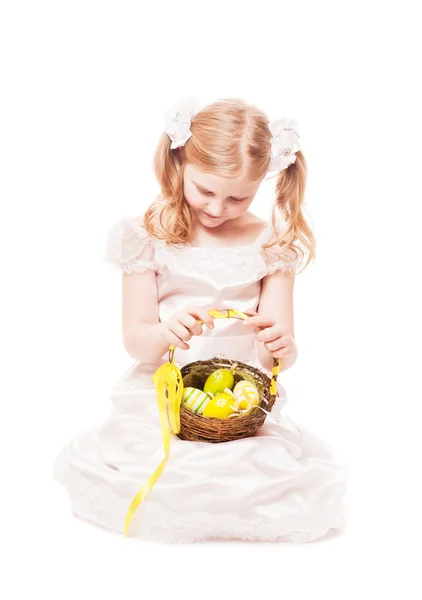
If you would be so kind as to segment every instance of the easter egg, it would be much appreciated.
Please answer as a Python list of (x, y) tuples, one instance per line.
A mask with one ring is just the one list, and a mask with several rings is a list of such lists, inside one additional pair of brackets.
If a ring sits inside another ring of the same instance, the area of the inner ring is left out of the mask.
[(232, 389), (234, 384), (234, 377), (231, 371), (227, 369), (222, 368), (218, 369), (209, 375), (204, 385), (204, 392), (211, 392), (212, 394), (216, 394), (224, 391), (225, 387), (226, 388)]
[(249, 413), (253, 408), (259, 404), (259, 394), (258, 390), (252, 382), (244, 380), (240, 380), (236, 385), (233, 391), (233, 394), (236, 407), (243, 412)]
[(203, 412), (203, 416), (224, 419), (237, 412), (235, 405), (233, 401), (233, 397), (227, 393), (223, 392), (215, 395), (207, 404)]
[(182, 400), (185, 406), (194, 412), (198, 414), (202, 414), (205, 408), (210, 400), (210, 396), (202, 391), (196, 388), (190, 387), (186, 387), (184, 391)]

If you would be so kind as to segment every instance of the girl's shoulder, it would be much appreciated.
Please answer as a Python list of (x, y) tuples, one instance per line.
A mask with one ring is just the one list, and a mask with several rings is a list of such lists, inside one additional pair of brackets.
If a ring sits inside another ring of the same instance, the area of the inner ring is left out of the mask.
[(114, 247), (124, 246), (129, 253), (131, 245), (136, 251), (136, 248), (139, 244), (150, 243), (154, 242), (154, 238), (147, 232), (143, 222), (143, 215), (139, 216), (125, 216), (116, 221), (109, 229), (107, 233), (107, 248), (111, 250)]
[[(282, 222), (275, 228), (271, 220), (264, 230), (260, 240), (260, 252), (268, 271), (267, 274), (271, 274), (276, 271), (296, 273), (301, 265), (303, 258), (303, 253), (297, 246), (293, 247), (285, 242), (282, 245), (277, 242), (284, 231), (286, 223)], [(273, 244), (268, 247), (262, 247), (262, 244)]]
[(139, 216), (125, 216), (121, 218), (112, 225), (107, 232), (106, 245), (104, 256), (104, 260), (119, 266), (125, 272), (130, 273), (134, 271), (139, 272), (149, 269), (156, 270), (154, 262), (155, 240), (146, 230), (143, 223), (143, 215)]

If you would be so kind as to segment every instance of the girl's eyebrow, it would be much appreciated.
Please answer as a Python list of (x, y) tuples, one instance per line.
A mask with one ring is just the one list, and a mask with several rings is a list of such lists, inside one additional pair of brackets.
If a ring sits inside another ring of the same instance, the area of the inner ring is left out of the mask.
[[(192, 180), (196, 187), (197, 187), (205, 191), (209, 192), (211, 191), (209, 190), (208, 190), (204, 187), (201, 185), (197, 183)], [(242, 197), (238, 197), (232, 196), (232, 198), (234, 198), (238, 200), (242, 200), (248, 197), (246, 196)], [(215, 192), (210, 192), (212, 193), (214, 193)]]
[(206, 191), (211, 191), (209, 190), (208, 190), (203, 186), (193, 181), (194, 184), (198, 187), (205, 190)]

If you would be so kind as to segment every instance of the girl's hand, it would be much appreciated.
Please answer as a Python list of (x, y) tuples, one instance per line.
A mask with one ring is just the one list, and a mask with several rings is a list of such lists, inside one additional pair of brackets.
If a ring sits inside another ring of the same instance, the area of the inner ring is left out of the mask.
[(200, 307), (188, 306), (175, 312), (168, 320), (162, 323), (162, 338), (166, 343), (174, 345), (183, 350), (189, 349), (191, 347), (185, 342), (190, 340), (193, 335), (201, 335), (203, 332), (202, 325), (197, 320), (198, 317), (210, 329), (214, 329), (213, 317), (209, 314), (207, 309)]
[(254, 316), (258, 315), (258, 312), (254, 309), (250, 308), (252, 309), (248, 309), (242, 312), (244, 312), (244, 313), (249, 315)]
[[(256, 340), (263, 342), (265, 347), (274, 358), (282, 358), (286, 359), (295, 353), (297, 348), (296, 343), (292, 335), (285, 330), (281, 323), (277, 322), (274, 318), (259, 315), (254, 310), (255, 316), (250, 317), (243, 321), (244, 326), (256, 326), (259, 331), (256, 336)], [(244, 311), (249, 315), (253, 311)]]

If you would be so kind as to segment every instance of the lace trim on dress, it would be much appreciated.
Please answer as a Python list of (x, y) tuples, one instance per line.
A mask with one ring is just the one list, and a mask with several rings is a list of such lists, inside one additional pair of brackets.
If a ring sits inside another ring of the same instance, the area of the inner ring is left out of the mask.
[[(126, 273), (143, 272), (149, 269), (156, 271), (161, 267), (171, 267), (174, 261), (181, 261), (188, 269), (212, 272), (223, 271), (227, 274), (246, 273), (255, 268), (266, 268), (267, 274), (271, 274), (278, 270), (285, 272), (295, 272), (301, 261), (300, 256), (296, 257), (293, 251), (282, 253), (279, 247), (264, 249), (260, 246), (271, 238), (273, 233), (272, 222), (268, 223), (251, 245), (235, 245), (227, 247), (199, 247), (182, 244), (169, 244), (163, 240), (159, 240), (150, 236), (142, 225), (139, 217), (123, 217), (110, 230), (107, 237), (107, 244), (104, 260), (116, 264)], [(286, 259), (286, 255), (293, 260)]]
[[(169, 544), (190, 543), (208, 540), (221, 540), (225, 539), (251, 541), (295, 542), (304, 543), (323, 537), (330, 530), (341, 532), (345, 529), (346, 519), (342, 499), (337, 499), (329, 504), (314, 507), (310, 504), (306, 509), (294, 515), (286, 511), (286, 515), (275, 519), (265, 515), (252, 519), (234, 515), (212, 519), (208, 513), (195, 515), (191, 511), (175, 519), (174, 515), (161, 506), (155, 506), (147, 500), (134, 516), (131, 524), (130, 537), (144, 540), (159, 541)], [(124, 517), (131, 497), (119, 495), (110, 484), (105, 482), (100, 486), (67, 465), (64, 472), (58, 474), (57, 479), (63, 483), (69, 493), (73, 515), (108, 530), (122, 533)]]
[(253, 243), (248, 245), (235, 245), (227, 247), (200, 247), (186, 246), (182, 244), (173, 246), (173, 248), (167, 247), (164, 242), (159, 241), (160, 245), (168, 250), (180, 250), (184, 253), (178, 256), (186, 256), (189, 268), (207, 269), (211, 271), (220, 270), (228, 270), (233, 274), (251, 269), (254, 265), (260, 267), (267, 266), (267, 274), (271, 274), (278, 270), (285, 272), (296, 272), (301, 262), (301, 256), (296, 256), (293, 250), (282, 252), (281, 248), (276, 246), (267, 249), (261, 248), (262, 244), (270, 240), (273, 234), (273, 224), (269, 221), (266, 226), (261, 232)]
[(154, 258), (155, 253), (154, 240), (141, 225), (138, 220), (131, 217), (124, 217), (114, 224), (108, 233), (104, 260), (117, 266), (127, 273), (138, 272), (144, 272), (147, 270), (157, 270)]
[[(301, 255), (296, 256), (293, 250), (290, 250), (282, 252), (280, 247), (272, 246), (274, 247), (262, 249), (263, 257), (268, 269), (268, 274), (273, 274), (276, 270), (280, 270), (283, 272), (296, 272), (301, 263)], [(288, 261), (285, 257), (288, 256)]]

